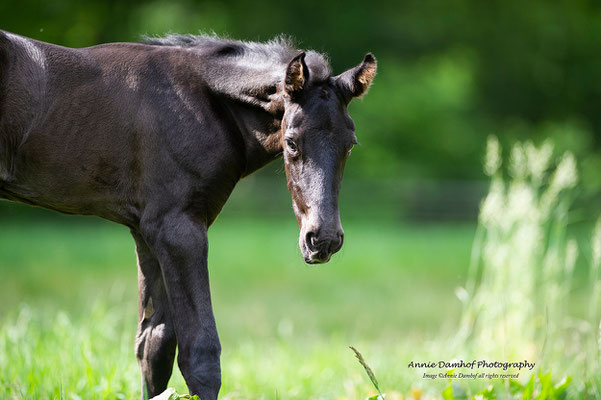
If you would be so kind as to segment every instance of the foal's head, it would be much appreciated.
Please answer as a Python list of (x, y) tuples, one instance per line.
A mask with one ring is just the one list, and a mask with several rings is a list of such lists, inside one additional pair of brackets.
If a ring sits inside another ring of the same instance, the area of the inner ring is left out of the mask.
[(365, 93), (369, 87), (376, 72), (376, 61), (372, 54), (367, 54), (361, 64), (335, 77), (330, 77), (325, 80), (313, 81), (305, 61), (305, 53), (301, 53), (288, 63), (284, 84), (285, 100), (285, 110), (283, 118), (283, 151), (288, 187), (292, 196), (294, 211), (300, 228), (299, 245), (305, 261), (310, 264), (327, 262), (342, 246), (344, 235), (340, 220), (338, 205), (339, 192), (345, 163), (351, 152), (353, 145), (357, 143), (354, 124), (347, 111), (347, 105), (352, 99)]

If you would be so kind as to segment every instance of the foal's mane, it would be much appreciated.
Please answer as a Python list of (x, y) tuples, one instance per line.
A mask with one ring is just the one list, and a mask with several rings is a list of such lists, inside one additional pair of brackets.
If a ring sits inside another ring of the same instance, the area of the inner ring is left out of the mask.
[[(234, 40), (219, 37), (215, 35), (168, 34), (162, 37), (142, 37), (145, 43), (158, 46), (169, 46), (194, 49), (200, 53), (205, 61), (201, 67), (205, 78), (210, 86), (223, 93), (258, 105), (267, 100), (269, 96), (284, 79), (287, 64), (302, 51), (295, 48), (293, 42), (285, 36), (279, 36), (266, 42), (253, 42)], [(311, 82), (318, 83), (327, 80), (331, 75), (331, 68), (326, 56), (317, 52), (310, 50), (306, 52), (305, 59), (309, 72)]]

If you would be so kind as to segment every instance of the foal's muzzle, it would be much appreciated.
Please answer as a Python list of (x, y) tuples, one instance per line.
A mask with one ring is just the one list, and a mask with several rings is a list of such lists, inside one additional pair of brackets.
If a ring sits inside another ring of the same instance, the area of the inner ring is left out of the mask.
[(342, 228), (333, 234), (320, 234), (319, 230), (310, 230), (304, 234), (304, 237), (301, 241), (301, 250), (303, 254), (305, 262), (309, 264), (319, 264), (328, 262), (333, 254), (339, 251), (343, 245), (344, 235)]

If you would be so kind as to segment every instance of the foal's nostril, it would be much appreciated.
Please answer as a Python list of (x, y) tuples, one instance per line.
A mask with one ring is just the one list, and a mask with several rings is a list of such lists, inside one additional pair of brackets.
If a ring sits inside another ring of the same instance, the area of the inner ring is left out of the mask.
[(311, 231), (306, 234), (305, 241), (307, 245), (310, 250), (315, 251), (317, 250), (318, 241), (315, 232)]
[(337, 239), (330, 242), (330, 244), (329, 249), (330, 253), (334, 253), (338, 252), (341, 248), (343, 244), (344, 239), (344, 235), (342, 233), (338, 233), (337, 235)]

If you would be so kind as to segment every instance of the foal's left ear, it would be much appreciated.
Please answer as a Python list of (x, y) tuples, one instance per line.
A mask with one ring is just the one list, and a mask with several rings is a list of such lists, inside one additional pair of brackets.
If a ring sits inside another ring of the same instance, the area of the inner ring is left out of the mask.
[(377, 62), (373, 54), (367, 52), (361, 64), (337, 76), (336, 81), (345, 95), (349, 103), (352, 98), (361, 96), (367, 92), (377, 71)]

